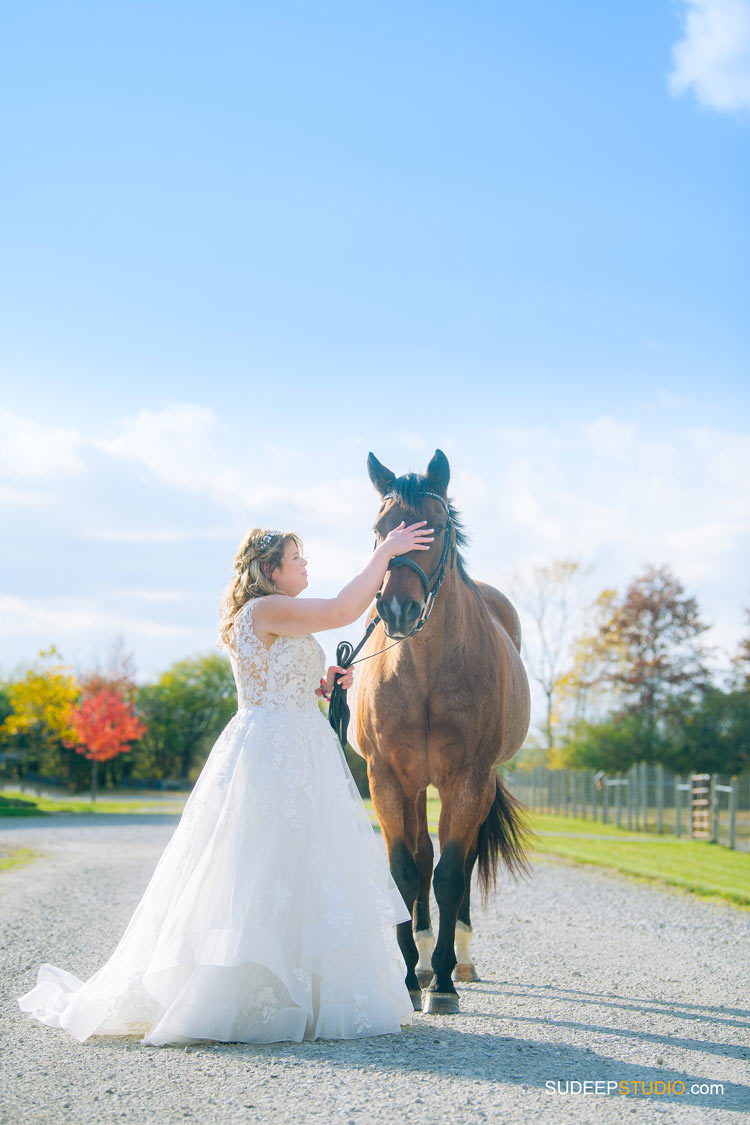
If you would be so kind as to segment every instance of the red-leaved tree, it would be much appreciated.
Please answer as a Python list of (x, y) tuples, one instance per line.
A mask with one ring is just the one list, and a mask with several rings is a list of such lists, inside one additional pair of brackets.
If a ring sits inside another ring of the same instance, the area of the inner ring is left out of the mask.
[(131, 749), (131, 742), (142, 737), (148, 728), (135, 714), (131, 705), (125, 701), (117, 691), (111, 688), (103, 687), (86, 693), (79, 704), (70, 710), (70, 723), (76, 735), (75, 749), (92, 762), (92, 800), (96, 800), (97, 776), (97, 763), (109, 760)]

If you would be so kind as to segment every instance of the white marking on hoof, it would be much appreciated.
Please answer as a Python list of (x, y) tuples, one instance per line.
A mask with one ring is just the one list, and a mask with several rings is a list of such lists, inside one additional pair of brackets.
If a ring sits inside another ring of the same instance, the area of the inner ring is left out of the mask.
[(472, 928), (461, 921), (457, 921), (456, 926), (454, 944), (457, 963), (462, 964), (470, 964), (472, 959), (471, 956), (471, 942), (473, 934)]
[(435, 944), (435, 940), (433, 934), (432, 929), (417, 931), (415, 934), (415, 941), (419, 954), (419, 960), (416, 969), (417, 973), (432, 973), (432, 968), (431, 959)]

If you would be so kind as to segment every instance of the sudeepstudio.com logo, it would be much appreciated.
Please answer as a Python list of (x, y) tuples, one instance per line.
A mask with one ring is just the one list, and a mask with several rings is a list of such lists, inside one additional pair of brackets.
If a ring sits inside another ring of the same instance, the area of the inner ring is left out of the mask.
[(678, 1079), (672, 1081), (658, 1079), (654, 1080), (546, 1080), (545, 1089), (552, 1094), (573, 1095), (607, 1095), (648, 1097), (689, 1096), (704, 1096), (723, 1097), (725, 1086), (721, 1083), (695, 1082), (690, 1084)]

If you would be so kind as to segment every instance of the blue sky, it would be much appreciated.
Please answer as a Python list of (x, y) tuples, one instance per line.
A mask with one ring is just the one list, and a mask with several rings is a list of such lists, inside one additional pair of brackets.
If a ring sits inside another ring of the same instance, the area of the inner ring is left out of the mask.
[(297, 527), (308, 542), (314, 593), (331, 593), (369, 552), (374, 500), (363, 466), (369, 448), (396, 470), (422, 469), (436, 445), (446, 449), (454, 471), (453, 494), (472, 531), (471, 569), (500, 584), (512, 570), (571, 554), (593, 564), (592, 588), (625, 582), (646, 561), (669, 563), (700, 600), (719, 647), (733, 647), (750, 594), (748, 579), (748, 230), (750, 90), (750, 5), (744, 0), (635, 0), (629, 5), (450, 3), (39, 3), (6, 3), (0, 15), (0, 142), (4, 156), (0, 282), (0, 513), (5, 531), (0, 574), (0, 669), (7, 671), (51, 641), (82, 667), (121, 631), (144, 677), (212, 644), (217, 602), (236, 542), (249, 524)]

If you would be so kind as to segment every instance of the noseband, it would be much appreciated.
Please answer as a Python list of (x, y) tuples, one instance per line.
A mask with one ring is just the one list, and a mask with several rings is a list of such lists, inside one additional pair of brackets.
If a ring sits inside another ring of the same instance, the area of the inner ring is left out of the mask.
[[(447, 517), (447, 523), (443, 531), (443, 547), (440, 560), (429, 578), (415, 560), (405, 555), (394, 556), (389, 562), (388, 569), (392, 570), (398, 567), (406, 567), (417, 573), (423, 588), (424, 600), (421, 612), (413, 629), (404, 639), (413, 636), (423, 628), (429, 618), (435, 599), (445, 577), (449, 561), (452, 570), (455, 560), (455, 550), (452, 518), (448, 505), (443, 497), (433, 492), (424, 492), (419, 495), (431, 498), (439, 502), (444, 509)], [(390, 493), (383, 495), (383, 500), (399, 498), (394, 494)], [(380, 592), (376, 597), (376, 604), (382, 599)]]

